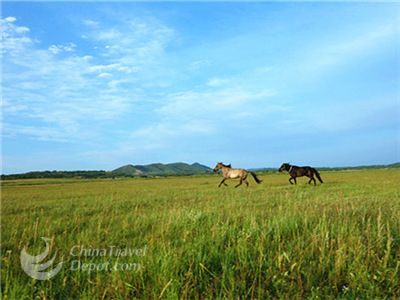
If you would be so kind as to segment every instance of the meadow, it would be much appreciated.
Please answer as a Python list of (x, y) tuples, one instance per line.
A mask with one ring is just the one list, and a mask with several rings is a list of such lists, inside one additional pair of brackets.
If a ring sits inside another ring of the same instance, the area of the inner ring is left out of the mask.
[[(98, 299), (124, 299), (249, 298), (264, 299), (268, 298), (327, 299), (335, 298), (362, 299), (372, 298), (395, 299), (400, 297), (400, 169), (320, 172), (325, 184), (307, 185), (307, 178), (298, 178), (298, 186), (289, 185), (287, 174), (261, 173), (262, 184), (258, 185), (249, 177), (250, 188), (243, 186), (233, 189), (237, 181), (228, 180), (228, 187), (217, 188), (222, 176), (179, 177), (144, 179), (56, 179), (3, 181), (1, 195), (1, 295), (3, 299), (48, 299), (71, 298)], [(35, 280), (28, 276), (21, 267), (20, 257), (23, 247), (31, 255), (38, 255), (45, 250), (45, 243), (40, 237), (51, 238), (48, 259), (57, 254), (52, 268), (63, 259), (63, 264), (58, 274), (49, 280)], [(122, 252), (115, 256), (116, 249), (138, 251), (132, 255)], [(95, 249), (107, 249), (104, 256), (98, 255)], [(107, 263), (118, 268), (106, 268)]]

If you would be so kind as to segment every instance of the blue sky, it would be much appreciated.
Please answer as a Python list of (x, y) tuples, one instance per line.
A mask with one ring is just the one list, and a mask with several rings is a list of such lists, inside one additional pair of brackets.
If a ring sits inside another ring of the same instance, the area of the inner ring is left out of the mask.
[(399, 4), (395, 2), (228, 2), (2, 2), (2, 172), (6, 174), (40, 170), (114, 169), (125, 164), (145, 164), (157, 162), (199, 162), (213, 167), (218, 160), (236, 167), (279, 167), (284, 161), (299, 165), (326, 166), (346, 166), (400, 162), (399, 128)]

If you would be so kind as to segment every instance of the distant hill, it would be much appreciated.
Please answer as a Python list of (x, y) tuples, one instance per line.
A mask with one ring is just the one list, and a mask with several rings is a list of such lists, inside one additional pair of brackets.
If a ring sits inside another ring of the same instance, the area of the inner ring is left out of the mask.
[(155, 176), (184, 175), (203, 174), (212, 171), (212, 169), (206, 166), (196, 163), (189, 165), (189, 164), (178, 162), (180, 163), (175, 163), (167, 164), (157, 163), (146, 165), (133, 165), (129, 164), (116, 169), (111, 172), (116, 175), (135, 176)]
[(400, 162), (397, 162), (399, 163), (395, 163), (386, 165), (369, 165), (359, 166), (343, 167), (339, 167), (327, 168), (328, 167), (317, 168), (320, 170), (355, 170), (374, 169), (383, 169), (390, 168), (388, 169), (395, 168), (400, 168)]
[(400, 162), (396, 163), (394, 163), (386, 166), (386, 167), (391, 168), (400, 168)]

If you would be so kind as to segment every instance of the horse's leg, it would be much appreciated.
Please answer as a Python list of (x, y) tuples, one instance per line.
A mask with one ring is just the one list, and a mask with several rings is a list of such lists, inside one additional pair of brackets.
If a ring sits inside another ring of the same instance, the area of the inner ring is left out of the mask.
[(292, 177), (288, 179), (290, 180), (289, 181), (292, 186), (293, 184), (291, 180), (294, 178)]
[(314, 173), (315, 172), (311, 171), (312, 180), (314, 181), (314, 186), (316, 186), (316, 181), (314, 177)]
[(295, 184), (297, 185), (296, 177), (293, 177)]
[(220, 183), (218, 187), (219, 188), (223, 183), (226, 187), (227, 185), (225, 182), (226, 178), (223, 178), (223, 179)]
[(241, 177), (240, 180), (239, 184), (234, 187), (236, 188), (242, 184), (243, 179)]
[(243, 180), (246, 184), (248, 188), (249, 184), (247, 180), (246, 181), (247, 176), (247, 172), (246, 174), (243, 178)]
[(243, 180), (246, 184), (248, 188), (249, 184), (248, 181), (244, 178)]
[(313, 174), (314, 176), (313, 172), (307, 172), (309, 173), (305, 176), (308, 176), (310, 179), (308, 183), (311, 184), (312, 181), (314, 181), (314, 187), (316, 184), (316, 179), (315, 181)]

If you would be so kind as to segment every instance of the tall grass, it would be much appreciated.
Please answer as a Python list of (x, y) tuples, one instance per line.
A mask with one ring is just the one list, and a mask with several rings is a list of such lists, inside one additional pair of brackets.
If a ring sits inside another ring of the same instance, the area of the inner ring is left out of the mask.
[[(262, 174), (263, 183), (258, 185), (250, 181), (250, 187), (233, 188), (234, 182), (228, 187), (217, 188), (220, 178), (215, 176), (156, 179), (104, 180), (28, 180), (3, 182), (1, 215), (2, 235), (1, 249), (2, 263), (1, 276), (2, 298), (7, 299), (34, 298), (180, 298), (372, 298), (400, 298), (400, 193), (398, 186), (400, 170), (384, 170), (323, 172), (324, 185), (310, 186), (300, 178), (297, 186), (290, 186), (287, 175), (275, 174)], [(63, 256), (63, 266), (60, 272), (50, 280), (41, 281), (30, 278), (21, 268), (20, 254), (24, 246), (30, 255), (37, 255), (45, 250), (45, 245), (41, 237), (52, 238), (50, 258), (57, 252), (57, 263)], [(145, 256), (71, 256), (70, 251), (76, 244), (85, 248), (146, 248)], [(112, 263), (140, 263), (140, 270), (124, 270), (98, 271), (70, 270), (74, 259), (89, 264)]]

